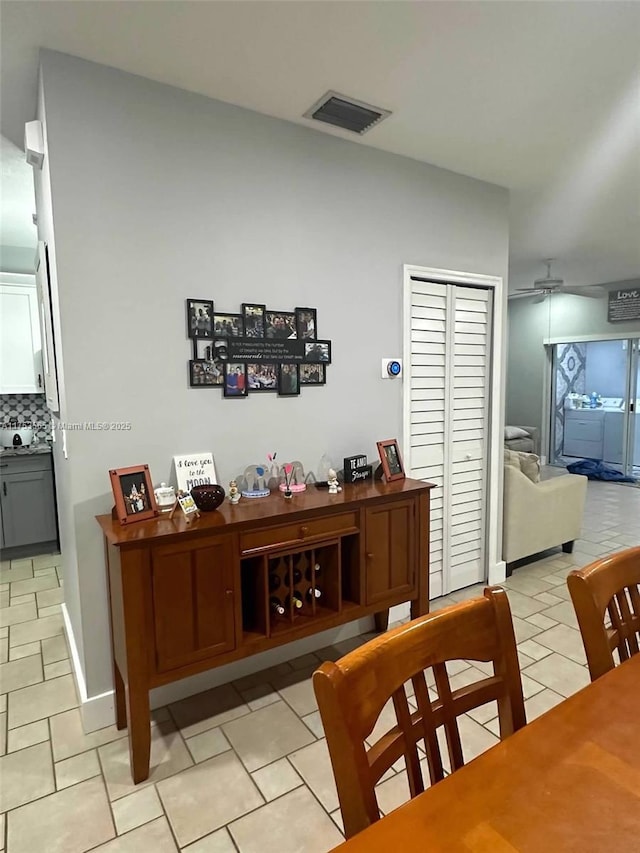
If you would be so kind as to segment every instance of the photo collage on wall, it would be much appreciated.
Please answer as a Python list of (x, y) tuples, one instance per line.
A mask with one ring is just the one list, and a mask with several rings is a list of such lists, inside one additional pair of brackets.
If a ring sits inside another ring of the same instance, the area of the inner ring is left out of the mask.
[(326, 384), (326, 366), (331, 363), (331, 341), (317, 339), (317, 311), (313, 308), (297, 308), (293, 311), (277, 311), (269, 309), (263, 304), (243, 303), (241, 313), (215, 312), (213, 300), (186, 299), (187, 335), (192, 340), (193, 356), (189, 363), (189, 385), (195, 388), (222, 388), (224, 397), (246, 397), (249, 393), (274, 392), (281, 396), (298, 396), (303, 386), (318, 386)]

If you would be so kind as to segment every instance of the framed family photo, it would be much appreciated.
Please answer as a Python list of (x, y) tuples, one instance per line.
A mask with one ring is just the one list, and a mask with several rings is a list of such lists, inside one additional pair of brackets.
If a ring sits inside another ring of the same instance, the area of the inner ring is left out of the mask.
[(297, 332), (298, 339), (316, 340), (317, 336), (317, 310), (310, 308), (298, 308), (295, 309)]
[(224, 364), (224, 397), (246, 397), (248, 394), (247, 377), (247, 369), (245, 363), (233, 362), (226, 361)]
[(158, 514), (157, 507), (148, 465), (139, 465), (126, 468), (109, 470), (109, 472), (115, 503), (116, 516), (122, 525), (152, 518)]
[(268, 339), (296, 339), (297, 335), (296, 314), (293, 312), (267, 311), (265, 315), (266, 321), (266, 326), (265, 337)]
[(247, 363), (247, 379), (248, 389), (250, 392), (277, 391), (278, 385), (278, 367), (277, 363), (260, 362), (256, 363)]
[(194, 360), (189, 361), (189, 381), (190, 387), (219, 387), (223, 385), (223, 377), (224, 363), (218, 360)]
[(387, 482), (405, 478), (405, 474), (397, 439), (391, 439), (377, 442), (377, 446), (385, 479)]
[(200, 338), (211, 339), (213, 336), (213, 328), (214, 306), (213, 300), (187, 299), (187, 336), (195, 339)]
[(280, 396), (296, 396), (300, 394), (300, 380), (298, 364), (280, 364), (279, 368), (278, 385), (278, 392)]
[(265, 323), (266, 305), (262, 304), (257, 304), (243, 303), (242, 308), (242, 313), (244, 324), (244, 336), (250, 338), (265, 338)]
[(322, 385), (326, 384), (326, 368), (324, 364), (320, 363), (315, 363), (311, 364), (299, 364), (300, 385)]
[(215, 337), (242, 337), (244, 333), (243, 318), (242, 314), (213, 314), (213, 333)]
[(330, 341), (315, 341), (305, 342), (304, 358), (305, 362), (318, 362), (327, 364), (331, 363), (331, 345)]

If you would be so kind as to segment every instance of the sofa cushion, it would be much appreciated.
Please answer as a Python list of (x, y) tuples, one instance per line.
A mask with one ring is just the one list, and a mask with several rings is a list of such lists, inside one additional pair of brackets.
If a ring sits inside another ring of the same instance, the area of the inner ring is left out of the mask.
[(504, 439), (509, 440), (521, 438), (529, 438), (530, 434), (524, 429), (520, 427), (514, 426), (505, 426), (504, 431)]
[(532, 453), (521, 452), (505, 449), (504, 454), (505, 465), (510, 465), (519, 469), (531, 482), (536, 483), (540, 481), (540, 460), (538, 456)]

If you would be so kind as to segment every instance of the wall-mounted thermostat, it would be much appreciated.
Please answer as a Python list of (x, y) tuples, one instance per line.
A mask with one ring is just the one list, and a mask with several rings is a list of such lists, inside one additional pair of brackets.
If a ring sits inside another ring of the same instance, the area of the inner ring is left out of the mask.
[(394, 378), (402, 376), (402, 359), (383, 358), (382, 363), (381, 374), (382, 378)]

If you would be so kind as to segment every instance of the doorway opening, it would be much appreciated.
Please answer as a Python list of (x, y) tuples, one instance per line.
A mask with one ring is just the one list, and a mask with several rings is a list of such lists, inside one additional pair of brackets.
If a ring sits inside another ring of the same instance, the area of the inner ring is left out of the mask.
[(549, 459), (552, 465), (563, 467), (580, 459), (592, 459), (600, 461), (629, 477), (640, 477), (640, 425), (637, 414), (640, 403), (640, 385), (639, 338), (611, 340), (571, 341), (552, 345), (552, 385)]

